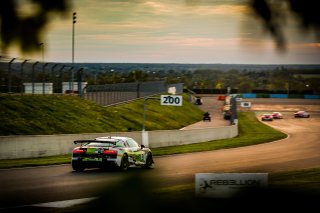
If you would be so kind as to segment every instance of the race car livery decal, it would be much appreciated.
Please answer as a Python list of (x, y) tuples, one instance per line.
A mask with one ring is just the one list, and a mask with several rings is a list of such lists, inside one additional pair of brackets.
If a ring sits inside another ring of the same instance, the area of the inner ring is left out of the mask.
[(89, 154), (95, 154), (96, 152), (96, 148), (87, 148), (87, 149), (86, 153)]
[(98, 161), (98, 162), (103, 160), (101, 159), (103, 158), (83, 158), (82, 161)]

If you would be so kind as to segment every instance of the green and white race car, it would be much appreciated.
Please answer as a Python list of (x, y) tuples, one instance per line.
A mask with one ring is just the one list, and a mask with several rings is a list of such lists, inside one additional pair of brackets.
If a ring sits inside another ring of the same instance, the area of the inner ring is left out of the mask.
[(143, 145), (140, 146), (135, 140), (129, 137), (109, 136), (111, 137), (99, 137), (92, 140), (77, 140), (73, 142), (76, 144), (81, 144), (80, 146), (73, 149), (72, 154), (72, 162), (71, 162), (73, 170), (78, 171), (82, 171), (87, 168), (107, 168), (115, 166), (121, 170), (125, 171), (131, 166), (137, 166), (145, 168), (153, 168), (154, 164), (153, 158), (151, 150)]

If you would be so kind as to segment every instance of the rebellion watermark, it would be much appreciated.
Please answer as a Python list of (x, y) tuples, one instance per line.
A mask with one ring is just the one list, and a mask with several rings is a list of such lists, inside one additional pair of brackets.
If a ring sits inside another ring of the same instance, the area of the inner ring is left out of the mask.
[(201, 197), (227, 198), (233, 196), (242, 191), (250, 189), (266, 188), (268, 185), (268, 173), (196, 173), (195, 176), (195, 190), (196, 196)]

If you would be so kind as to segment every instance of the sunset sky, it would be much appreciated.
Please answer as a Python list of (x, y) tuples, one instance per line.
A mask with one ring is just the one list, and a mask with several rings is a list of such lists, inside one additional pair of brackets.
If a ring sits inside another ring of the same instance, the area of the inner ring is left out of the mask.
[[(75, 26), (75, 62), (164, 63), (213, 63), (236, 64), (319, 64), (320, 52), (320, 42), (316, 40), (314, 36), (300, 32), (293, 18), (286, 21), (286, 34), (288, 38), (287, 51), (283, 53), (278, 52), (273, 40), (262, 28), (261, 24), (250, 12), (245, 0), (157, 0), (150, 1), (145, 0), (77, 0), (73, 2), (69, 17), (65, 18), (57, 17), (52, 19), (45, 32), (44, 40), (45, 60), (49, 62), (72, 62), (72, 13), (77, 12), (77, 22)], [(36, 60), (41, 60), (41, 53), (27, 56)], [(16, 58), (16, 53), (13, 49), (11, 55)]]

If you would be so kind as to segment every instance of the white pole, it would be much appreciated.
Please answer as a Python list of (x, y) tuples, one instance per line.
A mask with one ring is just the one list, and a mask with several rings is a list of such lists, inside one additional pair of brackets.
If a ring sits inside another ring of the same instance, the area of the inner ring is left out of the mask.
[(145, 147), (149, 147), (149, 146), (148, 131), (144, 131), (143, 129), (142, 134), (142, 143)]

